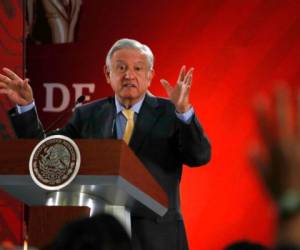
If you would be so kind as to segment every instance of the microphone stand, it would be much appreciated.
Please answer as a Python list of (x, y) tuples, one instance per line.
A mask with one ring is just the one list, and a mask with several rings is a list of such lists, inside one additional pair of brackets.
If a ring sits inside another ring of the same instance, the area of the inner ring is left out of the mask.
[[(82, 95), (76, 100), (75, 105), (70, 108), (69, 108), (59, 116), (58, 117), (58, 118), (53, 121), (44, 131), (45, 135), (46, 134), (51, 131), (53, 127), (57, 124), (64, 118), (65, 118), (66, 115), (72, 111), (73, 112), (77, 105), (83, 103), (85, 101), (85, 97), (86, 96)], [(58, 130), (58, 129), (59, 128), (55, 129)]]

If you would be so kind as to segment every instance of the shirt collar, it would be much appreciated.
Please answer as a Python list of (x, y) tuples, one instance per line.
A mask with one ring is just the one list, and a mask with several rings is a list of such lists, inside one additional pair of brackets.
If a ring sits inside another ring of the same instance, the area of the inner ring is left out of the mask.
[[(131, 110), (138, 114), (141, 108), (143, 102), (145, 98), (145, 94), (141, 99), (130, 108)], [(123, 109), (125, 109), (118, 100), (116, 95), (114, 99), (115, 99), (116, 111), (118, 115)]]

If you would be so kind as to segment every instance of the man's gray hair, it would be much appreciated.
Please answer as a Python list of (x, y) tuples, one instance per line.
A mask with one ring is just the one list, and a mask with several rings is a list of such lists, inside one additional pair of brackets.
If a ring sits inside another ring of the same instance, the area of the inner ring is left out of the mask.
[(154, 58), (153, 54), (151, 50), (147, 45), (143, 44), (138, 41), (133, 39), (124, 38), (115, 42), (114, 44), (109, 51), (106, 57), (106, 66), (109, 68), (111, 68), (111, 60), (114, 53), (115, 52), (118, 50), (125, 48), (131, 48), (139, 50), (141, 53), (145, 54), (146, 57), (148, 62), (149, 68), (149, 69), (153, 69), (154, 63)]

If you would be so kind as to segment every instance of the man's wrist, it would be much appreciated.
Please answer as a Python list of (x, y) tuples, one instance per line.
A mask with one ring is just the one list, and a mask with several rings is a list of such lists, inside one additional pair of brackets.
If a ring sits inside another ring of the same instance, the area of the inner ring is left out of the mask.
[(175, 113), (176, 113), (177, 118), (184, 122), (184, 123), (188, 124), (190, 123), (192, 118), (194, 114), (194, 110), (192, 106), (191, 106), (189, 110), (183, 113), (182, 113), (177, 112), (177, 109)]
[(187, 104), (187, 105), (179, 107), (180, 106), (176, 106), (176, 112), (179, 113), (185, 113), (189, 111), (192, 107), (192, 105), (191, 104)]
[(35, 103), (33, 100), (31, 103), (23, 106), (17, 105), (16, 106), (18, 114), (21, 114), (31, 110), (35, 107)]

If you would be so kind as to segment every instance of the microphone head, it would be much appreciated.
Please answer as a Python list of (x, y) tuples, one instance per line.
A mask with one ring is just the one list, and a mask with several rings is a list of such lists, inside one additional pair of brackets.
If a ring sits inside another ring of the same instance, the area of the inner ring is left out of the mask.
[(86, 97), (83, 95), (82, 95), (76, 100), (76, 104), (78, 104), (84, 102)]

